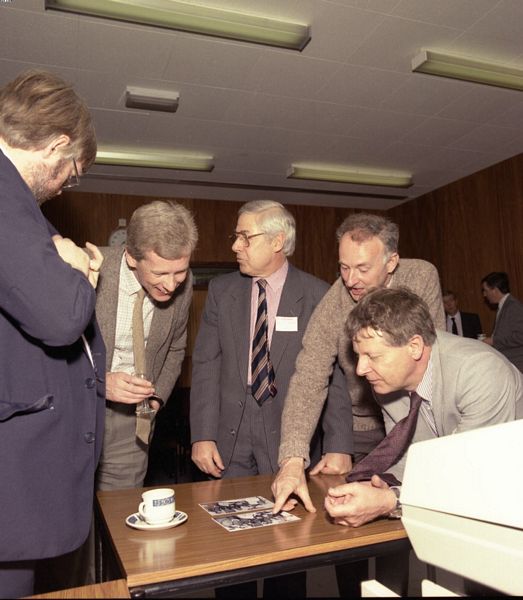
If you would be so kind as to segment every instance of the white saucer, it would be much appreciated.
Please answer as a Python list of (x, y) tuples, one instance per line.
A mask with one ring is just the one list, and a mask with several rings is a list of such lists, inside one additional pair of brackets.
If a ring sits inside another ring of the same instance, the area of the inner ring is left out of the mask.
[(186, 513), (180, 511), (176, 511), (174, 517), (168, 523), (154, 524), (150, 524), (141, 518), (139, 513), (134, 513), (128, 516), (125, 521), (127, 525), (136, 529), (143, 530), (160, 530), (175, 527), (183, 523), (187, 520), (188, 516)]

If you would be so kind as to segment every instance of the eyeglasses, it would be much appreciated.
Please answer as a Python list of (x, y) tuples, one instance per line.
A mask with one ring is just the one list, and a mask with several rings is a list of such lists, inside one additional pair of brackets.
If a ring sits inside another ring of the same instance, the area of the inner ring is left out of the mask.
[(238, 239), (242, 246), (246, 247), (250, 247), (250, 239), (267, 234), (263, 232), (248, 235), (242, 232), (237, 233), (235, 232), (229, 236), (230, 241), (234, 244)]
[(80, 181), (79, 180), (79, 176), (76, 162), (74, 158), (72, 159), (74, 170), (74, 171), (68, 178), (64, 183), (62, 186), (62, 189), (68, 189), (73, 188), (79, 186)]

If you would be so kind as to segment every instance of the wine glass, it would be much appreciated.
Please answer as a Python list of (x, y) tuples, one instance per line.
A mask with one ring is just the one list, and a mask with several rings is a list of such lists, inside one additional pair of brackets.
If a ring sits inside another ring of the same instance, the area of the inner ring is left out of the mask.
[[(152, 408), (151, 409), (149, 402), (149, 398), (146, 398), (136, 405), (136, 410), (135, 412), (138, 416), (150, 414), (156, 411)], [(147, 378), (145, 373), (137, 372), (133, 376), (146, 380)]]

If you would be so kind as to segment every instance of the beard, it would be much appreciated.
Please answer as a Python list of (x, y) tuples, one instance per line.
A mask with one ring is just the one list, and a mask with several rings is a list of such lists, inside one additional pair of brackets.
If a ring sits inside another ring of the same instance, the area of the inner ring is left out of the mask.
[(43, 203), (56, 195), (60, 192), (62, 185), (56, 185), (56, 179), (67, 163), (67, 159), (62, 159), (53, 167), (49, 167), (44, 164), (37, 164), (32, 167), (30, 173), (30, 183), (28, 184), (39, 205)]

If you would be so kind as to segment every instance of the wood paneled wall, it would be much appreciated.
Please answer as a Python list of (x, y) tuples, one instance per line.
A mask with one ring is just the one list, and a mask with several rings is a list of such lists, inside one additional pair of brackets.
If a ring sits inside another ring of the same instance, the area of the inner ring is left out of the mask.
[[(507, 271), (513, 294), (523, 300), (523, 153), (388, 211), (387, 215), (400, 225), (400, 256), (423, 258), (435, 264), (439, 271), (443, 288), (450, 288), (458, 294), (462, 310), (479, 313), (486, 333), (491, 334), (495, 313), (486, 306), (480, 292), (480, 279), (491, 271)], [(129, 219), (134, 209), (152, 199), (147, 197), (70, 192), (45, 204), (42, 210), (62, 234), (83, 245), (87, 240), (101, 246), (106, 245), (109, 234), (117, 226), (119, 217)], [(332, 283), (337, 272), (337, 246), (334, 230), (352, 210), (335, 208), (288, 205), (297, 222), (297, 242), (295, 255), (290, 259), (296, 266)], [(200, 240), (194, 257), (195, 262), (234, 262), (228, 236), (234, 229), (240, 202), (188, 199), (175, 199), (192, 211), (196, 219)], [(196, 291), (190, 319), (188, 360), (182, 379), (182, 384), (189, 385), (190, 357), (206, 292)]]
[[(151, 201), (150, 197), (100, 194), (73, 192), (68, 192), (43, 205), (43, 212), (63, 236), (70, 238), (82, 246), (87, 240), (99, 246), (105, 246), (111, 231), (117, 227), (119, 218), (129, 219), (136, 208)], [(335, 236), (336, 228), (351, 211), (333, 208), (289, 205), (289, 209), (295, 217), (297, 228), (296, 252), (290, 259), (294, 265), (331, 283), (337, 277), (337, 244)], [(236, 262), (228, 235), (234, 231), (240, 206), (239, 202), (172, 198), (189, 209), (194, 215), (199, 233), (199, 243), (192, 262), (214, 263), (219, 262)], [(206, 296), (206, 290), (195, 289), (189, 317), (187, 351), (181, 375), (178, 381), (179, 387), (190, 387), (191, 357)]]
[[(82, 245), (89, 241), (100, 246), (106, 245), (110, 232), (117, 227), (119, 218), (129, 219), (138, 206), (150, 202), (152, 198), (141, 196), (130, 196), (73, 192), (67, 192), (43, 205), (43, 213), (63, 235)], [(323, 207), (289, 205), (288, 209), (296, 217), (297, 231), (296, 251), (291, 260), (294, 265), (329, 282), (333, 282), (337, 273), (337, 243), (335, 237), (336, 228), (351, 211), (347, 209)], [(170, 198), (187, 207), (194, 214), (199, 233), (199, 242), (192, 262), (235, 262), (228, 235), (234, 231), (241, 202)]]
[(439, 270), (442, 286), (457, 292), (462, 310), (479, 313), (484, 331), (489, 335), (492, 331), (495, 314), (484, 302), (480, 291), (480, 280), (491, 271), (504, 271), (508, 273), (513, 294), (523, 300), (523, 154), (514, 157), (390, 210), (387, 214), (400, 225), (400, 252), (402, 256), (423, 258), (434, 263)]

